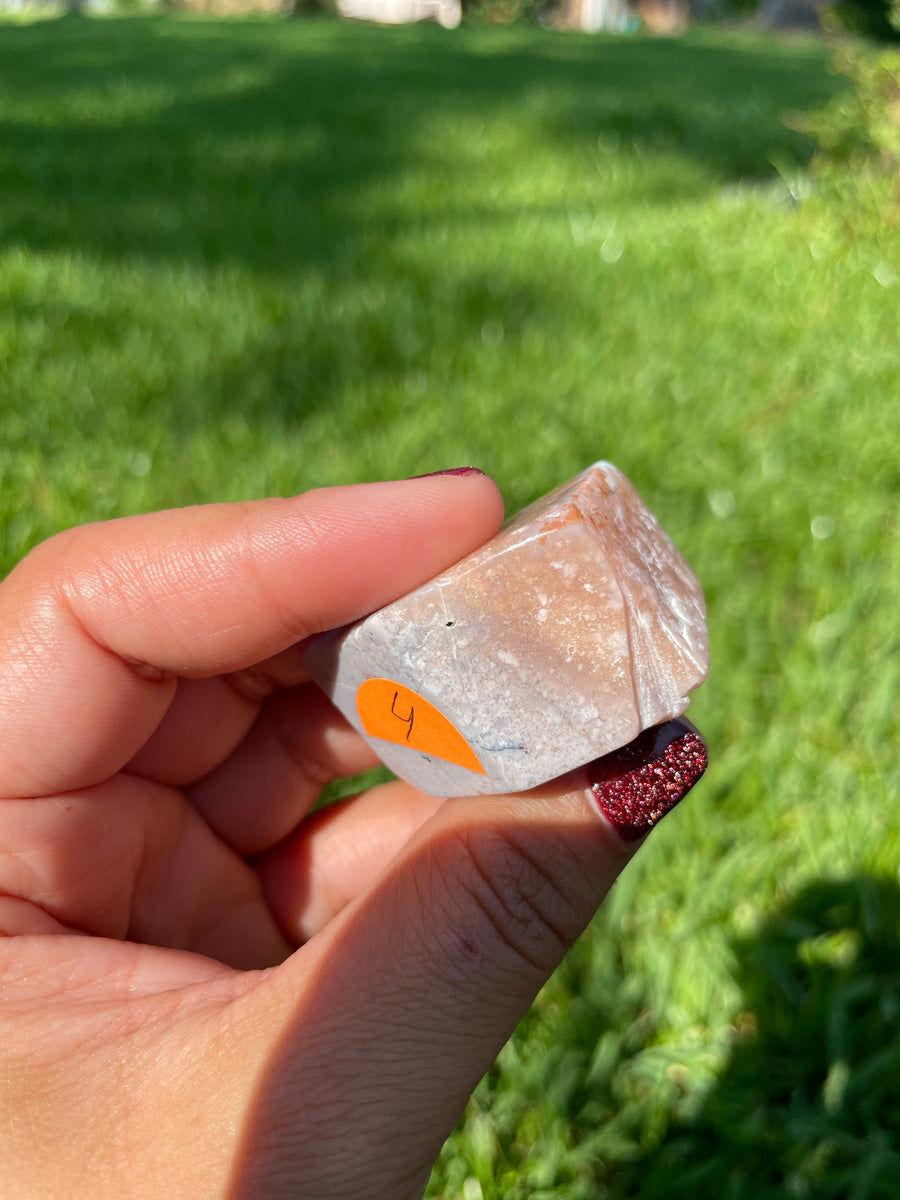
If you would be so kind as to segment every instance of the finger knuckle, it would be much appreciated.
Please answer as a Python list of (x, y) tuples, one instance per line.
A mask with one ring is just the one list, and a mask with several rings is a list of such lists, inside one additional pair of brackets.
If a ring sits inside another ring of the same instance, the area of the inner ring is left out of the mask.
[(468, 923), (461, 945), (470, 958), (478, 951), (484, 956), (501, 957), (545, 975), (555, 968), (581, 932), (583, 922), (577, 906), (569, 898), (565, 877), (571, 871), (567, 855), (543, 846), (540, 855), (529, 841), (505, 830), (490, 828), (460, 833), (462, 884), (470, 906), (469, 913), (477, 915), (478, 921)]

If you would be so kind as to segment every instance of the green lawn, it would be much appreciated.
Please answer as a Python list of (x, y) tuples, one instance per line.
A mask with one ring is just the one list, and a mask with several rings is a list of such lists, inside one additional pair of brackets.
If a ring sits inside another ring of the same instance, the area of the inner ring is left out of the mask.
[(900, 230), (877, 230), (812, 198), (795, 205), (812, 148), (782, 117), (819, 108), (839, 86), (822, 45), (700, 30), (679, 41), (592, 38), (527, 30), (388, 30), (323, 23), (152, 19), (0, 24), (0, 569), (62, 525), (150, 508), (292, 491), (473, 463), (495, 474), (513, 510), (600, 456), (614, 460), (633, 480), (703, 579), (709, 603), (714, 670), (690, 711), (709, 738), (712, 765), (702, 785), (653, 837), (486, 1078), (433, 1176), (433, 1196), (645, 1200), (895, 1199), (900, 1192), (900, 819), (898, 797), (898, 446)]

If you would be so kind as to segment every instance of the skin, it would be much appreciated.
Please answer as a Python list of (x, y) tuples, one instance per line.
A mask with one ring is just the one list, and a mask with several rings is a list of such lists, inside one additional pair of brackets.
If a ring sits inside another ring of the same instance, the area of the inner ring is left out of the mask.
[(503, 514), (498, 491), (485, 476), (442, 477), (323, 490), (294, 498), (164, 512), (69, 530), (36, 548), (0, 586), (0, 930), (0, 1131), (4, 1200), (159, 1200), (160, 1196), (241, 1200), (414, 1200), (478, 1080), (633, 853), (589, 805), (579, 775), (522, 796), (436, 801), (399, 782), (378, 787), (320, 815), (306, 816), (324, 783), (374, 765), (372, 753), (303, 674), (303, 640), (369, 612), (430, 578), (495, 533)]

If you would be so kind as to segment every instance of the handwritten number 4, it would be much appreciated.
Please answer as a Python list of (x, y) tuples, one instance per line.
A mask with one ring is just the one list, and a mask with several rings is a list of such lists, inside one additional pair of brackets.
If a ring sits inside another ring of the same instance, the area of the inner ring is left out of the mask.
[(399, 696), (399, 692), (395, 692), (392, 703), (391, 710), (392, 715), (402, 722), (408, 724), (408, 728), (405, 739), (407, 743), (409, 743), (413, 727), (415, 711), (414, 705), (410, 704), (410, 711), (408, 716), (403, 716), (396, 711), (396, 706)]

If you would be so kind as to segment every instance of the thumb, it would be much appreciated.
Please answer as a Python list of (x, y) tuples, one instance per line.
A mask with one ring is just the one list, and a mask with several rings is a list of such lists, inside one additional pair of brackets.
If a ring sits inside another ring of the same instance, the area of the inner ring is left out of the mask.
[[(707, 765), (704, 742), (692, 725), (681, 718), (644, 733), (629, 746), (555, 783), (520, 796), (468, 798), (446, 802), (377, 880), (328, 927), (268, 978), (271, 1028), (282, 1031), (255, 1109), (264, 1143), (291, 1148), (292, 1196), (307, 1196), (303, 1182), (315, 1179), (315, 1199), (387, 1196), (399, 1200), (421, 1196), (431, 1166), (472, 1091), (539, 990), (582, 931), (644, 834), (692, 787)], [(284, 1181), (286, 1162), (248, 1155), (246, 1195), (267, 1195), (271, 1170)], [(309, 1137), (312, 1099), (319, 1136)]]

